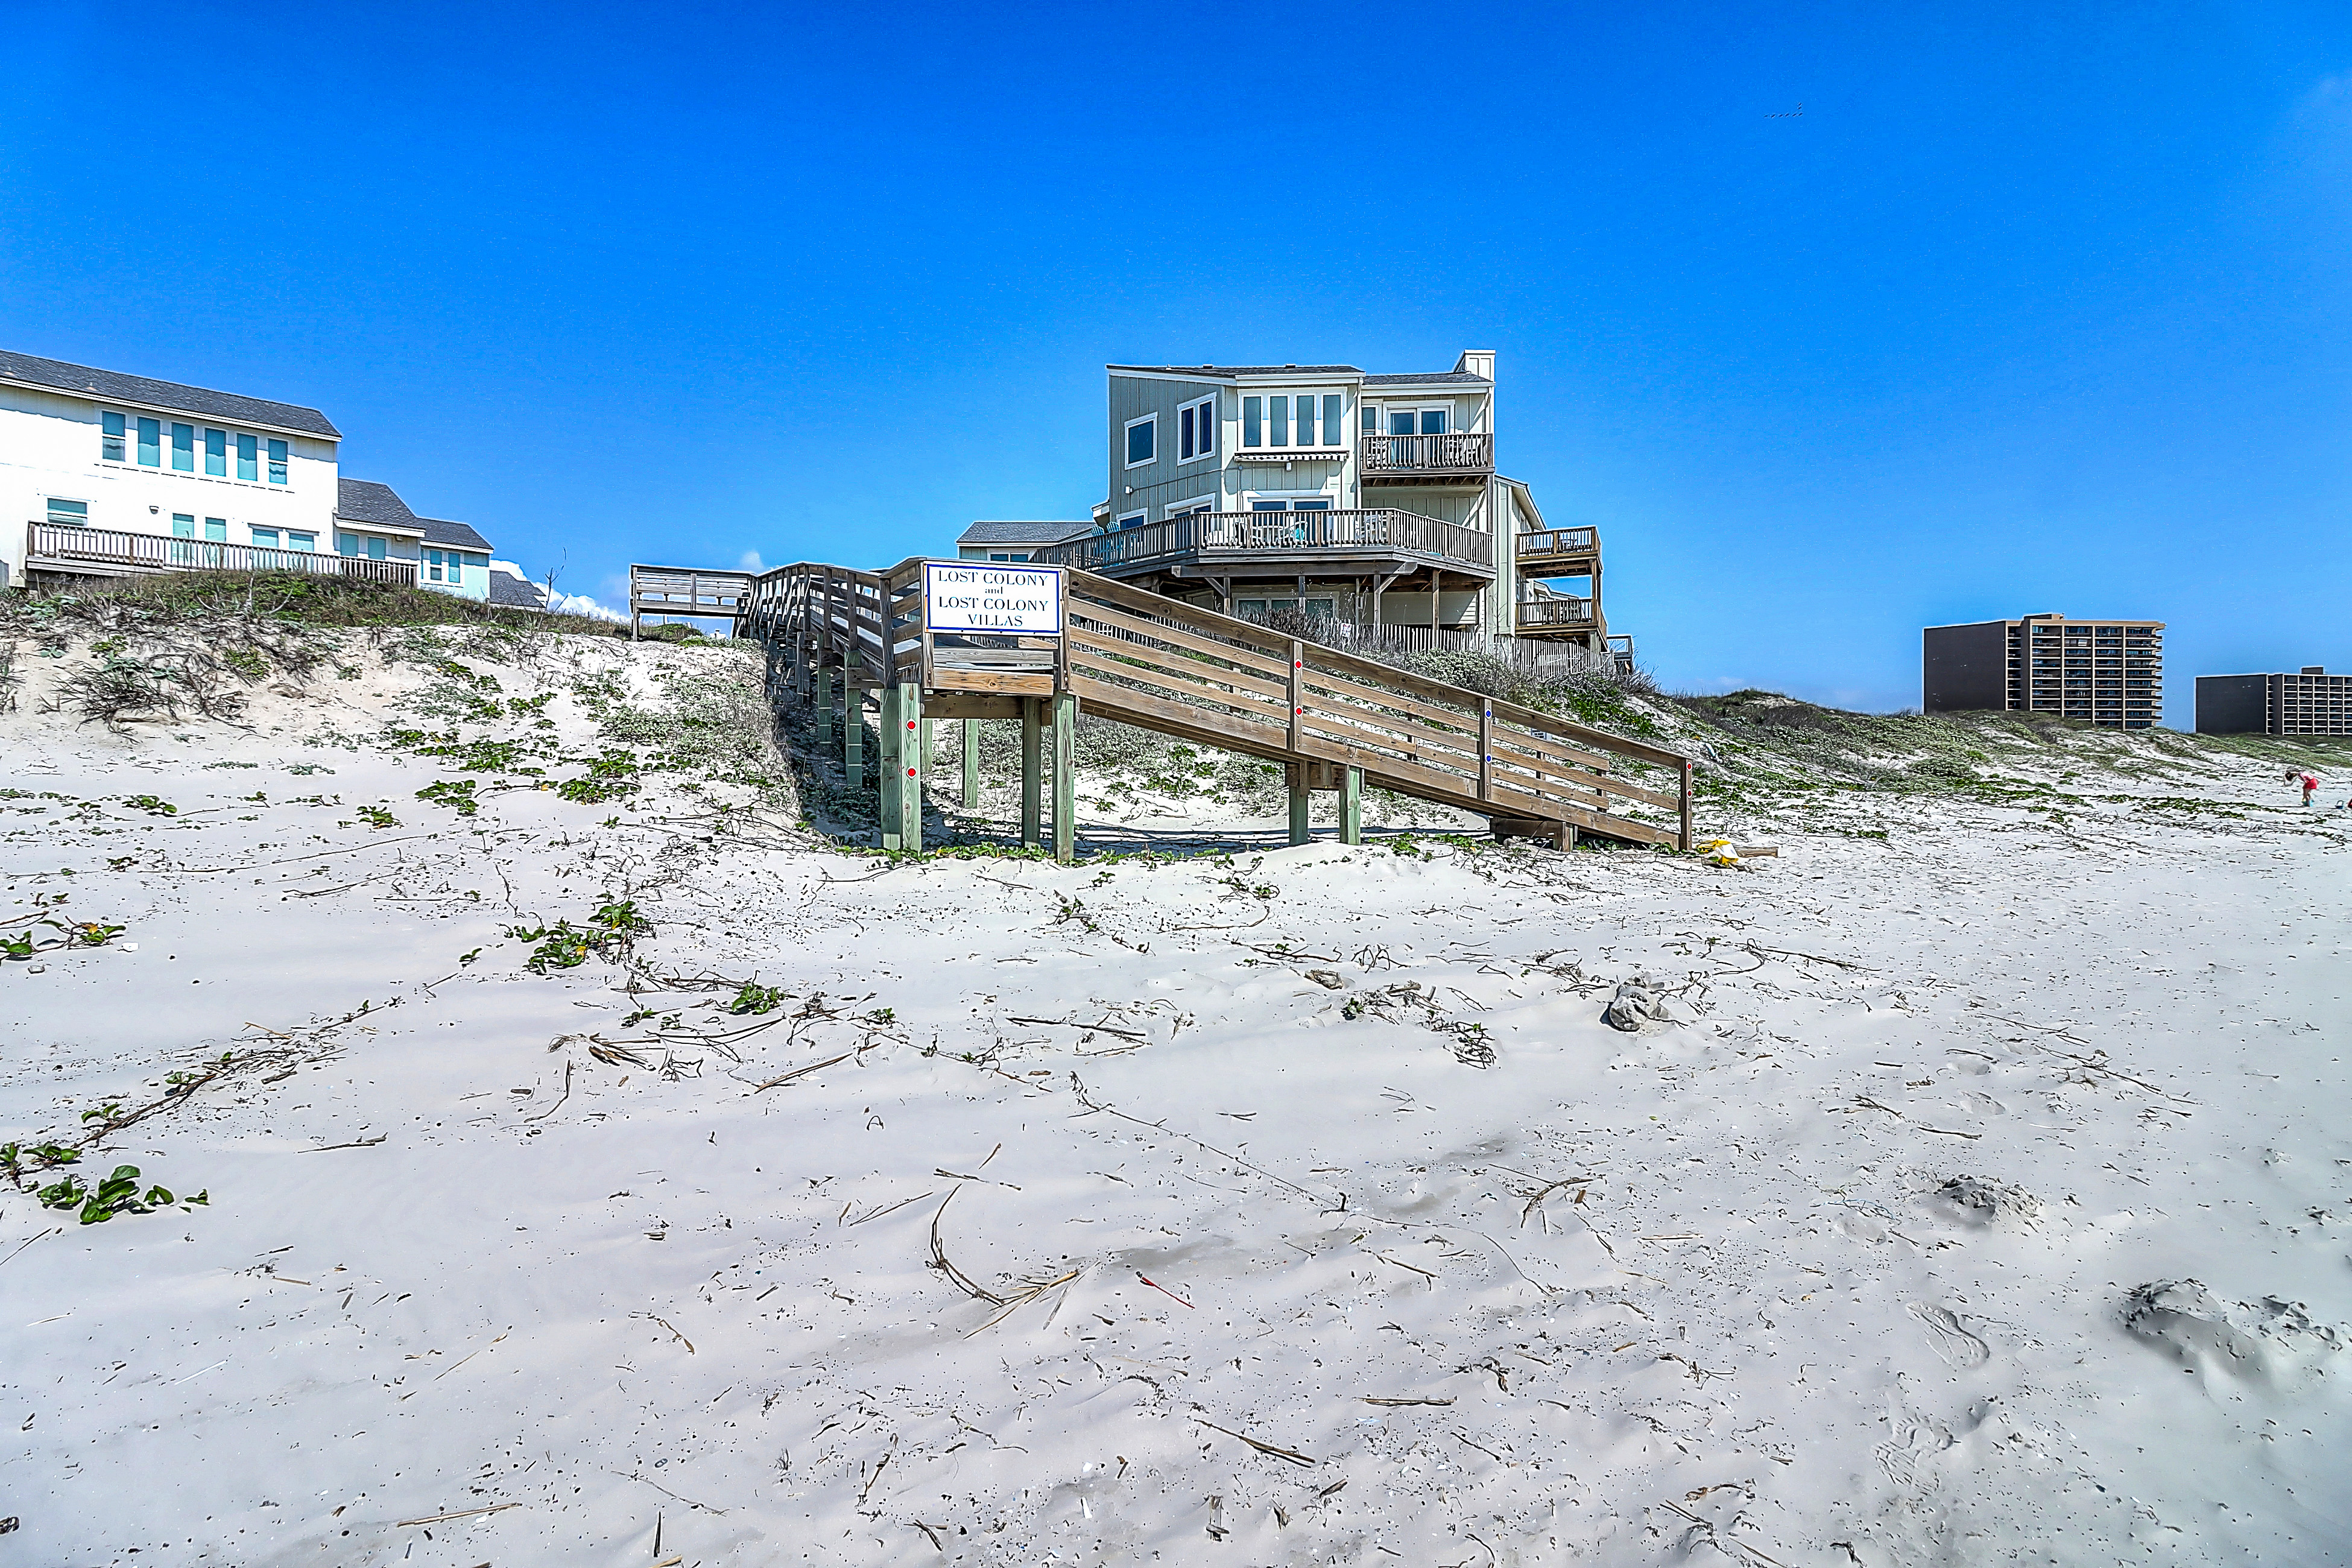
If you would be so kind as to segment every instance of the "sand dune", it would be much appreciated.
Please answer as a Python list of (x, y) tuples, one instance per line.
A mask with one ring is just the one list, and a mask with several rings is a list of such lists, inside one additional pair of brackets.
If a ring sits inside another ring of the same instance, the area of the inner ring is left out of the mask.
[[(2337, 1563), (2347, 1559), (2352, 1141), (2345, 1131), (2346, 814), (2303, 813), (2263, 754), (2098, 735), (1986, 748), (1965, 789), (1809, 790), (1802, 759), (1655, 712), (1722, 763), (1706, 822), (1781, 851), (1729, 869), (1672, 855), (1537, 849), (1410, 834), (1289, 850), (1234, 800), (1095, 778), (1097, 846), (1228, 834), (1237, 851), (1055, 865), (1005, 856), (892, 862), (839, 852), (802, 821), (845, 807), (729, 748), (758, 672), (731, 651), (420, 635), (246, 691), (238, 720), (81, 722), (59, 684), (99, 655), (20, 656), (17, 710), (0, 716), (9, 925), (39, 950), (1, 967), (0, 1127), (33, 1188), (129, 1164), (181, 1200), (93, 1224), (0, 1188), (0, 1507), (25, 1563)], [(1664, 1016), (1614, 1028), (1602, 1011), (1637, 976)], [(661, 715), (703, 720), (695, 749), (661, 741)], [(75, 1165), (32, 1170), (48, 1144), (86, 1144)]]

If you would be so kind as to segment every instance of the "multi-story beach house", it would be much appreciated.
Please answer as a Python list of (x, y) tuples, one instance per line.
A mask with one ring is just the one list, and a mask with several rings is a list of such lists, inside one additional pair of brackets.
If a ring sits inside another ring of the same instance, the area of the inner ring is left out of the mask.
[(490, 544), (468, 524), (417, 517), (389, 486), (340, 475), (340, 430), (318, 409), (0, 351), (0, 585), (20, 584), (35, 574), (113, 576), (179, 570), (295, 570), (369, 576), (486, 600), (490, 593)]
[(1527, 484), (1497, 470), (1494, 353), (1471, 350), (1450, 371), (1372, 374), (1352, 365), (1108, 366), (1108, 493), (1088, 525), (978, 523), (959, 542), (966, 558), (1018, 557), (1072, 564), (1229, 613), (1253, 615), (1290, 608), (1367, 626), (1403, 626), (1564, 640), (1601, 652), (1607, 636), (1601, 605), (1601, 552), (1596, 529), (1548, 527)]

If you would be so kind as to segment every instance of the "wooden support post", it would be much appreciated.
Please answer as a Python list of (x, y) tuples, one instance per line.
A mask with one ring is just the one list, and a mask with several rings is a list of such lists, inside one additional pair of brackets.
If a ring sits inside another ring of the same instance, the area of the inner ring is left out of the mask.
[(1693, 820), (1693, 762), (1685, 757), (1681, 766), (1677, 847), (1685, 852), (1692, 848), (1694, 839)]
[(1361, 805), (1362, 769), (1349, 765), (1342, 770), (1340, 786), (1340, 835), (1342, 844), (1358, 846), (1361, 841)]
[(1286, 770), (1288, 788), (1288, 844), (1295, 847), (1311, 843), (1309, 813), (1311, 792), (1307, 786), (1308, 773), (1307, 763), (1292, 763)]
[(921, 778), (926, 782), (929, 779), (934, 763), (934, 755), (936, 744), (935, 721), (928, 717), (920, 721), (919, 752), (919, 765)]
[(819, 662), (814, 672), (815, 690), (814, 721), (815, 731), (814, 744), (820, 748), (831, 746), (834, 738), (832, 732), (834, 694), (833, 693), (833, 668)]
[(1053, 697), (1053, 788), (1054, 858), (1066, 865), (1075, 858), (1075, 732), (1078, 703), (1075, 693), (1064, 689)]
[(1290, 642), (1290, 670), (1288, 690), (1290, 710), (1286, 744), (1294, 754), (1300, 750), (1305, 694), (1303, 671), (1304, 658), (1304, 644), (1295, 639)]
[(1493, 741), (1492, 736), (1493, 716), (1491, 706), (1482, 702), (1479, 722), (1478, 795), (1481, 800), (1491, 800), (1493, 796)]
[(1024, 848), (1040, 847), (1042, 833), (1042, 806), (1041, 705), (1045, 699), (1027, 697), (1022, 698), (1022, 769), (1021, 841)]
[(849, 680), (848, 672), (845, 669), (842, 719), (843, 727), (842, 741), (845, 785), (851, 791), (862, 790), (865, 784), (862, 750), (864, 721), (862, 691)]
[(883, 849), (897, 850), (902, 847), (901, 823), (904, 814), (906, 746), (900, 722), (904, 688), (895, 684), (883, 687), (877, 694), (877, 818)]
[(898, 847), (910, 854), (922, 850), (925, 763), (920, 752), (928, 744), (931, 722), (921, 718), (922, 689), (919, 683), (908, 681), (897, 685), (896, 719), (900, 751), (892, 771), (898, 787), (895, 816), (885, 816), (886, 838), (894, 833), (898, 840)]
[(966, 719), (961, 721), (961, 804), (966, 810), (975, 809), (979, 803), (979, 758), (982, 720)]

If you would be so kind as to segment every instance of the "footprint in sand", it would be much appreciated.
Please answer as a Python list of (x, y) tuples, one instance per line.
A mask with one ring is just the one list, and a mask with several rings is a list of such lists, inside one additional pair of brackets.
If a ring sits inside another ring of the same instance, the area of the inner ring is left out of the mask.
[(1872, 1449), (1891, 1481), (1907, 1490), (1924, 1493), (1937, 1491), (1940, 1480), (1934, 1465), (1939, 1456), (1954, 1446), (1954, 1436), (1942, 1423), (1905, 1411), (1898, 1405), (1892, 1415), (1892, 1437)]
[(1944, 1308), (1914, 1301), (1906, 1310), (1929, 1330), (1937, 1353), (1956, 1370), (1981, 1366), (1989, 1360), (1990, 1351), (1986, 1342), (1965, 1330), (1955, 1314)]

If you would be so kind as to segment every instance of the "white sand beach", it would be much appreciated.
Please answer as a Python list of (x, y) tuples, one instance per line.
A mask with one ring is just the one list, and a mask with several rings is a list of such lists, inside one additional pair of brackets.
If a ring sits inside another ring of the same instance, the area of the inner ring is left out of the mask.
[[(573, 639), (390, 648), (357, 638), (309, 679), (253, 686), (239, 717), (85, 721), (59, 693), (95, 654), (20, 647), (16, 710), (0, 716), (6, 929), (38, 950), (0, 966), (0, 1131), (26, 1173), (0, 1213), (0, 1562), (84, 1564), (1527, 1564), (2329, 1563), (2352, 1560), (2352, 1142), (2345, 1067), (2351, 814), (2302, 811), (2275, 759), (2177, 738), (1989, 731), (1964, 789), (1833, 789), (1657, 705), (1667, 741), (1712, 748), (1705, 827), (1780, 853), (1725, 868), (1691, 857), (1400, 834), (1286, 849), (1275, 823), (1206, 796), (1088, 783), (1085, 847), (1227, 835), (1234, 850), (1054, 863), (1006, 856), (890, 861), (832, 847), (777, 789), (631, 737), (625, 716), (726, 693), (755, 704), (758, 665), (735, 651)], [(85, 1226), (35, 1190), (121, 1165), (183, 1200)], [(1657, 1016), (1618, 1029), (1601, 1014), (1636, 979)]]

